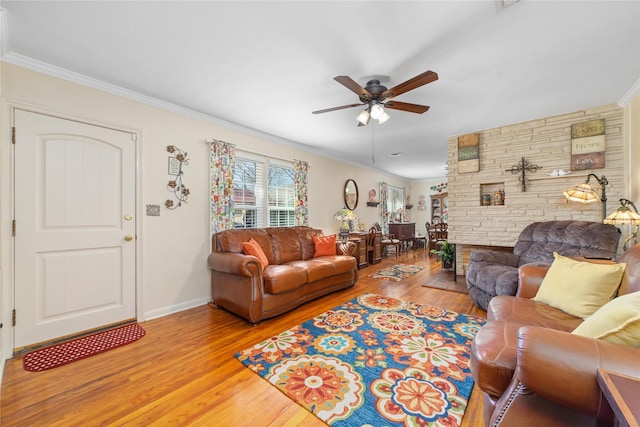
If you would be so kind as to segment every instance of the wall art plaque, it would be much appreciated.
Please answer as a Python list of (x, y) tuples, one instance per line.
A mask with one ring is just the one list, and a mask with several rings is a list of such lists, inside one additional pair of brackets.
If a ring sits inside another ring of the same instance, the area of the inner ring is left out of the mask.
[(478, 132), (473, 134), (464, 135), (458, 137), (458, 172), (461, 173), (475, 172), (479, 171), (479, 136)]
[(579, 170), (605, 168), (605, 119), (596, 119), (571, 125), (571, 170)]

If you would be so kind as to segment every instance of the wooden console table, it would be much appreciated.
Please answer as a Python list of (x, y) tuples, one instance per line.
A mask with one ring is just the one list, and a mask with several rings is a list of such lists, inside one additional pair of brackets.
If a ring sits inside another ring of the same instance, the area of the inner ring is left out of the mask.
[(371, 260), (368, 257), (368, 251), (367, 244), (368, 232), (350, 232), (349, 236), (350, 240), (356, 243), (356, 250), (354, 255), (357, 260), (358, 269), (366, 268), (370, 264), (376, 264), (382, 262), (382, 255), (381, 234), (377, 232), (374, 241), (373, 255)]
[(407, 222), (403, 223), (389, 223), (389, 234), (394, 236), (394, 238), (398, 239), (406, 246), (408, 242), (413, 242), (415, 238), (415, 223), (410, 223)]

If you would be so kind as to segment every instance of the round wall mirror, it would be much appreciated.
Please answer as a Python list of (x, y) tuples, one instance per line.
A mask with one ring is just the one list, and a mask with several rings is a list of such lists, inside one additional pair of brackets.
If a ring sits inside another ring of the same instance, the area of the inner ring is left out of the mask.
[(353, 210), (357, 207), (359, 196), (358, 188), (355, 181), (352, 179), (348, 179), (345, 184), (344, 191), (344, 202), (347, 209)]

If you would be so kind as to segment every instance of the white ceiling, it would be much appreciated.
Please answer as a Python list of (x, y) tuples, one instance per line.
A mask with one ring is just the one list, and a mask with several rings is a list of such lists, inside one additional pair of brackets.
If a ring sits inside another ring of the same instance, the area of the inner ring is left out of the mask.
[[(640, 79), (640, 1), (543, 1), (523, 0), (502, 8), (496, 1), (228, 1), (139, 1), (135, 2), (3, 1), (2, 59), (17, 64), (45, 64), (86, 76), (197, 112), (265, 133), (277, 140), (304, 145), (304, 149), (390, 173), (411, 180), (436, 179), (445, 176), (447, 137), (621, 101)], [(355, 118), (362, 108), (351, 108), (314, 116), (311, 111), (359, 102), (356, 95), (332, 79), (338, 75), (347, 75), (363, 86), (374, 76), (389, 88), (428, 70), (437, 72), (440, 79), (393, 99), (432, 107), (424, 115), (392, 110), (388, 123), (357, 127)], [(403, 152), (402, 157), (390, 158), (392, 152)]]

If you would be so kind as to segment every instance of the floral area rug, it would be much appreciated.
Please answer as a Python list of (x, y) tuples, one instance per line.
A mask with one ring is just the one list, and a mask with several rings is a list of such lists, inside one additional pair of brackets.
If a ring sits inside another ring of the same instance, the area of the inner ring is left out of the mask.
[(459, 426), (473, 386), (469, 363), (471, 341), (483, 323), (483, 319), (438, 308), (374, 294), (365, 294), (236, 354), (237, 359), (329, 425), (338, 426)]
[(393, 265), (392, 267), (380, 270), (373, 274), (368, 277), (386, 279), (396, 281), (400, 281), (422, 270), (423, 267), (416, 265), (397, 264), (399, 265)]

